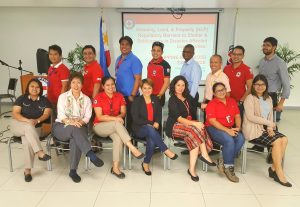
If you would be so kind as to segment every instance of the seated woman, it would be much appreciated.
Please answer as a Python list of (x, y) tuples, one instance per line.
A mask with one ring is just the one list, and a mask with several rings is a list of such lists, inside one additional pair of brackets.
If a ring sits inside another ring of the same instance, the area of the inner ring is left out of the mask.
[(268, 83), (266, 77), (260, 74), (254, 78), (253, 83), (251, 90), (251, 94), (249, 94), (245, 100), (244, 104), (245, 112), (243, 122), (243, 134), (247, 140), (255, 140), (255, 143), (260, 143), (268, 147), (272, 147), (272, 152), (273, 164), (268, 170), (270, 178), (284, 186), (288, 187), (292, 187), (292, 184), (287, 181), (282, 168), (282, 162), (285, 151), (288, 141), (286, 136), (275, 130), (276, 126), (273, 120), (273, 109), (272, 100), (268, 93)]
[(206, 110), (206, 128), (212, 139), (214, 141), (222, 146), (222, 151), (223, 159), (219, 159), (217, 163), (218, 168), (220, 172), (224, 173), (229, 180), (233, 182), (239, 182), (239, 178), (235, 175), (234, 168), (234, 159), (240, 151), (244, 143), (244, 138), (241, 132), (241, 119), (239, 110), (236, 101), (232, 98), (226, 96), (226, 89), (224, 84), (220, 82), (216, 82), (212, 87), (214, 98), (208, 104)]
[(52, 133), (58, 140), (69, 141), (70, 149), (70, 171), (69, 175), (73, 181), (77, 183), (81, 181), (81, 177), (77, 173), (77, 169), (80, 159), (82, 153), (88, 157), (95, 166), (100, 167), (104, 164), (102, 160), (98, 158), (92, 150), (91, 145), (88, 139), (88, 132), (87, 125), (89, 121), (92, 114), (92, 109), (91, 102), (88, 96), (84, 95), (81, 91), (83, 83), (83, 77), (81, 73), (76, 72), (70, 75), (70, 90), (60, 95), (58, 100), (57, 107), (57, 118), (54, 124), (53, 123)]
[(117, 177), (121, 179), (125, 178), (125, 174), (119, 170), (119, 162), (121, 158), (123, 145), (124, 144), (129, 148), (136, 158), (141, 159), (145, 155), (139, 151), (133, 146), (131, 142), (131, 138), (128, 133), (124, 125), (124, 119), (126, 115), (126, 103), (124, 98), (121, 93), (116, 92), (116, 88), (114, 79), (110, 77), (103, 77), (102, 80), (102, 85), (104, 92), (99, 93), (94, 99), (93, 105), (96, 117), (95, 116), (93, 131), (98, 135), (102, 137), (110, 137), (113, 141), (113, 166), (111, 169), (111, 173)]
[(152, 174), (149, 168), (149, 164), (151, 160), (152, 156), (154, 152), (155, 146), (158, 146), (161, 152), (165, 153), (167, 156), (173, 160), (175, 160), (178, 156), (170, 150), (167, 147), (163, 141), (161, 136), (159, 132), (160, 124), (162, 120), (162, 109), (159, 98), (152, 94), (153, 88), (153, 83), (151, 79), (143, 79), (141, 87), (142, 95), (136, 98), (135, 99), (132, 104), (131, 112), (133, 120), (132, 128), (134, 133), (139, 137), (145, 137), (147, 142), (146, 147), (146, 155), (143, 163), (142, 164), (142, 168), (146, 175), (150, 175)]
[(193, 105), (192, 102), (192, 98), (189, 94), (188, 83), (184, 76), (177, 76), (171, 81), (170, 88), (170, 94), (171, 96), (168, 103), (169, 113), (166, 125), (166, 132), (167, 136), (175, 138), (179, 138), (184, 139), (189, 151), (190, 157), (190, 165), (187, 171), (193, 181), (199, 181), (199, 177), (198, 177), (195, 169), (198, 156), (199, 156), (199, 159), (211, 166), (215, 166), (216, 165), (211, 159), (207, 153), (212, 149), (212, 142), (205, 130), (203, 123), (195, 120), (192, 120), (191, 113)]
[(12, 120), (10, 129), (13, 135), (21, 137), (24, 151), (25, 165), (25, 169), (24, 174), (26, 183), (32, 180), (31, 172), (31, 168), (33, 168), (34, 156), (37, 155), (39, 160), (46, 161), (52, 158), (49, 155), (45, 154), (41, 145), (39, 137), (41, 132), (41, 124), (49, 118), (51, 113), (51, 105), (46, 97), (42, 96), (43, 92), (43, 88), (41, 82), (37, 79), (31, 79), (28, 83), (25, 92), (25, 94), (18, 97), (13, 107), (12, 112), (13, 119)]

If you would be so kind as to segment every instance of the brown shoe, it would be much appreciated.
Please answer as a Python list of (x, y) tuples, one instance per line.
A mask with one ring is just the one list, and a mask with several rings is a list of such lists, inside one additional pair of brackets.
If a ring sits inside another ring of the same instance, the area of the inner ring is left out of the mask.
[(223, 158), (219, 158), (218, 160), (217, 158), (217, 162), (216, 165), (217, 163), (217, 167), (219, 171), (219, 172), (224, 173), (225, 170)]
[(234, 168), (235, 167), (231, 166), (227, 168), (226, 167), (224, 172), (226, 176), (230, 181), (237, 183), (239, 182), (239, 178), (235, 175)]

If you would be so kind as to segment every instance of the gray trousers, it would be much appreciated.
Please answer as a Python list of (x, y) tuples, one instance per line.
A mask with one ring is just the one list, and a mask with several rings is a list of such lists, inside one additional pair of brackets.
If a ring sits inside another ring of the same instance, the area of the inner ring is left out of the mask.
[(85, 156), (91, 149), (91, 145), (89, 140), (88, 139), (88, 131), (86, 126), (83, 126), (80, 128), (73, 126), (69, 125), (65, 127), (64, 123), (56, 122), (53, 125), (52, 129), (52, 133), (58, 140), (65, 141), (69, 141), (70, 151), (70, 169), (77, 169), (81, 156), (82, 152)]
[(28, 123), (16, 120), (17, 119), (12, 119), (11, 122), (11, 126), (10, 130), (14, 136), (20, 136), (22, 140), (23, 150), (24, 150), (25, 166), (26, 169), (30, 169), (33, 168), (34, 158), (35, 154), (39, 151), (44, 150), (43, 149), (40, 142), (39, 136), (41, 132), (41, 128), (36, 128), (32, 125)]

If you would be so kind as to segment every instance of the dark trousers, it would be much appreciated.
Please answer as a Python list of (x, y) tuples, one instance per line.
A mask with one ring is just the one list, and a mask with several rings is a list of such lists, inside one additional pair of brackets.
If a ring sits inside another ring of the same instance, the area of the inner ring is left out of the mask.
[(88, 139), (88, 131), (87, 126), (83, 126), (79, 128), (71, 125), (66, 126), (63, 124), (59, 122), (55, 122), (53, 125), (52, 132), (53, 136), (62, 141), (69, 141), (70, 151), (70, 169), (77, 169), (80, 159), (82, 152), (85, 156), (91, 149), (91, 145), (89, 140)]
[(163, 152), (167, 150), (168, 149), (164, 142), (163, 141), (161, 136), (157, 130), (151, 126), (149, 125), (144, 125), (144, 126), (140, 128), (140, 130), (135, 134), (139, 137), (145, 137), (147, 142), (146, 147), (146, 155), (144, 159), (144, 163), (150, 163), (152, 157), (154, 152), (155, 146), (158, 146), (161, 152)]
[(123, 97), (125, 98), (126, 104), (126, 125), (125, 125), (127, 130), (129, 134), (132, 134), (132, 124), (133, 120), (131, 114), (131, 107), (132, 103), (133, 102), (129, 101), (128, 96)]

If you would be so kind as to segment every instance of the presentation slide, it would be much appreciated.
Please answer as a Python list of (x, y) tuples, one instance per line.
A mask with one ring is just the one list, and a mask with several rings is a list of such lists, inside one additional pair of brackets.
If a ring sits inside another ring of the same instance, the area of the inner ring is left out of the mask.
[(187, 44), (193, 44), (195, 48), (195, 53), (194, 58), (200, 65), (202, 69), (202, 80), (205, 80), (207, 75), (210, 71), (209, 62), (211, 55), (215, 54), (217, 37), (218, 21), (218, 13), (184, 13), (180, 19), (174, 18), (172, 14), (158, 13), (123, 13), (123, 34), (129, 36), (133, 39), (133, 53), (139, 57), (143, 65), (143, 78), (147, 77), (147, 65), (152, 58), (151, 51), (152, 43), (156, 41), (160, 41), (165, 44), (163, 57), (171, 66), (171, 79), (179, 74), (184, 61), (182, 54), (183, 47)]

